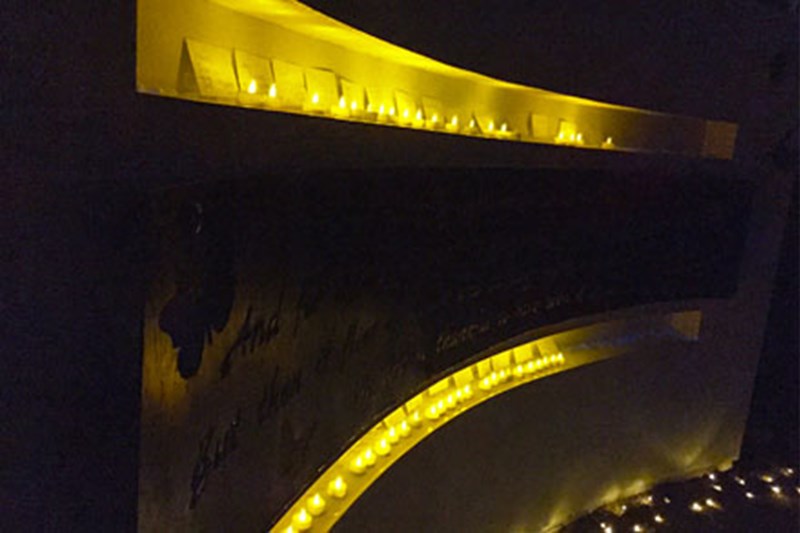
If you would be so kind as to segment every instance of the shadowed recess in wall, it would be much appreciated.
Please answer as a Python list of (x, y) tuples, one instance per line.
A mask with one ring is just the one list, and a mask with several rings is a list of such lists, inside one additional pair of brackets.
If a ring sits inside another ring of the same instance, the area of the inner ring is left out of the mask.
[(183, 378), (187, 379), (197, 374), (202, 362), (202, 354), (205, 343), (213, 344), (213, 332), (220, 332), (227, 324), (234, 297), (235, 277), (233, 269), (234, 243), (229, 226), (224, 218), (204, 210), (203, 204), (195, 202), (182, 205), (177, 214), (179, 233), (176, 241), (175, 292), (161, 312), (159, 318), (159, 325), (170, 337), (177, 352), (177, 369)]

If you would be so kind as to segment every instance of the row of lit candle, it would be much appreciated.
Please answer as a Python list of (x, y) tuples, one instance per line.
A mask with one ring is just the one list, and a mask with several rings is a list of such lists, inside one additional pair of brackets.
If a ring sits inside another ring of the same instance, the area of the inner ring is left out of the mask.
[(372, 429), (335, 462), (277, 524), (277, 530), (292, 533), (311, 529), (317, 518), (332, 512), (339, 517), (360, 493), (384, 470), (403, 453), (453, 417), (500, 393), (563, 368), (567, 361), (562, 351), (534, 357), (533, 342), (482, 360), (443, 378), (407, 402)]
[[(766, 490), (766, 495), (779, 500), (787, 496), (786, 482), (795, 475), (795, 469), (791, 467), (782, 467), (771, 471), (752, 475), (750, 483), (742, 473), (735, 474), (731, 471), (727, 472), (711, 472), (704, 476), (710, 489), (722, 495), (728, 493), (724, 487), (725, 483), (739, 487), (747, 500), (755, 500), (759, 497), (753, 491)], [(618, 522), (607, 516), (595, 523), (603, 533), (614, 533), (620, 531), (644, 532), (667, 524), (666, 512), (654, 509), (651, 521), (632, 523)], [(620, 502), (615, 502), (606, 506), (599, 512), (604, 514), (608, 512), (621, 517), (632, 507), (656, 507), (662, 505), (669, 505), (673, 502), (669, 497), (663, 496), (657, 502), (651, 493), (632, 497)], [(686, 509), (694, 514), (702, 514), (724, 511), (724, 504), (718, 499), (711, 496), (703, 496), (688, 502)], [(800, 486), (795, 486), (795, 490), (800, 496)], [(586, 517), (591, 518), (592, 513)]]
[[(515, 139), (519, 137), (505, 121), (488, 120), (482, 127), (473, 114), (467, 122), (462, 122), (458, 114), (454, 113), (448, 117), (435, 111), (426, 114), (422, 107), (416, 104), (398, 109), (394, 102), (388, 103), (365, 103), (359, 99), (347, 99), (343, 94), (338, 96), (338, 103), (332, 106), (322, 105), (322, 99), (319, 92), (310, 92), (307, 96), (307, 102), (303, 106), (304, 111), (314, 114), (330, 115), (335, 118), (366, 120), (382, 123), (390, 123), (402, 126), (503, 139)], [(254, 78), (242, 85), (245, 93), (251, 97), (265, 94), (265, 103), (271, 106), (281, 108), (277, 83), (271, 83), (265, 93)], [(583, 132), (574, 131), (572, 123), (562, 121), (562, 126), (552, 140), (555, 144), (581, 147), (587, 144)], [(608, 136), (599, 145), (607, 149), (615, 147), (612, 137)], [(565, 130), (563, 124), (569, 125)]]
[[(575, 366), (576, 362), (568, 359), (556, 343), (557, 337), (544, 337), (485, 357), (440, 379), (399, 406), (360, 438), (327, 469), (275, 524), (275, 531), (287, 532), (306, 531), (316, 524), (315, 529), (322, 530), (329, 529), (376, 479), (400, 457), (434, 431), (462, 413), (495, 396), (534, 380)], [(654, 506), (653, 495), (643, 495), (630, 500), (636, 504)], [(654, 515), (650, 524), (662, 524), (668, 522), (666, 513), (660, 512)], [(624, 502), (621, 507), (623, 515), (627, 507)], [(668, 498), (662, 498), (665, 504), (670, 503)], [(709, 506), (709, 502), (704, 502), (704, 508)]]

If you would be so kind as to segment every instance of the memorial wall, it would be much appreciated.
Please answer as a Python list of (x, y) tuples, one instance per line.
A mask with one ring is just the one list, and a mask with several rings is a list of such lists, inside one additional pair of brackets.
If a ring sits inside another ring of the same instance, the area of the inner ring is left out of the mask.
[[(462, 53), (434, 58), (406, 50), (291, 0), (142, 0), (116, 3), (55, 3), (42, 10), (12, 5), (6, 91), (10, 124), (4, 228), (10, 228), (8, 292), (10, 429), (8, 507), (1, 530), (298, 531), (543, 530), (658, 483), (724, 468), (738, 457), (748, 414), (791, 177), (791, 119), (798, 97), (769, 63), (787, 28), (780, 16), (752, 25), (752, 10), (721, 12), (701, 4), (615, 13), (587, 44), (583, 41), (596, 12), (562, 4), (514, 19), (501, 9), (480, 29), (471, 25), (486, 13), (478, 1), (463, 9), (466, 31), (427, 19), (431, 37), (419, 51), (443, 50), (430, 42), (456, 43)], [(375, 11), (363, 29), (417, 21), (417, 13)], [(711, 14), (714, 37), (695, 43), (700, 19)]]
[[(699, 339), (704, 301), (722, 300), (736, 292), (739, 261), (748, 220), (751, 184), (714, 174), (644, 175), (603, 171), (394, 169), (381, 172), (325, 171), (171, 188), (151, 196), (152, 215), (159, 240), (156, 275), (150, 286), (145, 319), (140, 480), (140, 528), (186, 530), (223, 527), (245, 530), (269, 528), (326, 468), (356, 460), (366, 441), (382, 457), (380, 432), (411, 421), (415, 404), (424, 413), (429, 397), (468, 392), (482, 402), (516, 384), (536, 388), (535, 380), (632, 352), (661, 350)], [(452, 412), (434, 400), (426, 424), (456, 417), (467, 405)], [(344, 469), (351, 497), (368, 489), (353, 466)], [(337, 500), (323, 491), (330, 516)], [(588, 390), (571, 390), (569, 394), (593, 394)], [(467, 368), (466, 381), (454, 374)]]

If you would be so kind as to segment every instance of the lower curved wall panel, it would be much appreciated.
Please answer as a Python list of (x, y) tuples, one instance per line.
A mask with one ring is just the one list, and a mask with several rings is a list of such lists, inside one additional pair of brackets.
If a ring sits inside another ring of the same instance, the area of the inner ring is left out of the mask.
[[(486, 402), (521, 388), (537, 388), (540, 380), (549, 380), (560, 374), (634, 351), (663, 350), (685, 350), (684, 344), (698, 339), (702, 315), (698, 310), (650, 316), (634, 316), (628, 319), (600, 322), (515, 344), (512, 348), (498, 351), (451, 372), (400, 405), (357, 440), (326, 470), (311, 485), (280, 518), (273, 529), (290, 533), (297, 531), (326, 531), (332, 528), (352, 505), (397, 462), (419, 445), (427, 443), (435, 432), (476, 408), (481, 410)], [(503, 477), (515, 477), (520, 473), (511, 465), (493, 470), (492, 461), (480, 456), (457, 464), (452, 460), (465, 450), (458, 438), (455, 445), (445, 447), (457, 452), (451, 458), (439, 461), (445, 493), (435, 493), (422, 504), (439, 508), (439, 501), (449, 500), (445, 495), (455, 490), (448, 476), (466, 469), (491, 479), (502, 472)], [(574, 417), (557, 420), (559, 399), (553, 402), (532, 402), (522, 406), (512, 400), (500, 402), (507, 404), (505, 423), (530, 429), (528, 419), (549, 420), (568, 429)], [(517, 440), (536, 454), (536, 437), (530, 438), (501, 430), (501, 440)], [(642, 489), (646, 484), (664, 476), (654, 472), (645, 479), (638, 479), (629, 487), (618, 489), (614, 495)], [(498, 429), (488, 427), (466, 442), (488, 442), (493, 448)], [(378, 511), (366, 511), (367, 516), (392, 506), (388, 502), (371, 505)], [(567, 394), (580, 397), (592, 388), (571, 389)], [(445, 513), (443, 527), (456, 527), (449, 513)], [(499, 453), (510, 458), (515, 456), (499, 449), (487, 450), (489, 456)], [(583, 508), (573, 502), (566, 507), (570, 515)], [(402, 495), (416, 491), (413, 485), (404, 489)], [(403, 502), (404, 498), (396, 494), (389, 501)], [(583, 463), (582, 457), (571, 457), (570, 462)], [(470, 516), (471, 512), (464, 508), (459, 514)], [(424, 476), (419, 464), (413, 471)], [(619, 477), (612, 475), (607, 478), (618, 482)], [(424, 508), (414, 514), (426, 515)], [(471, 424), (469, 417), (460, 424)], [(424, 467), (427, 473), (437, 470)]]
[(722, 367), (710, 374), (710, 354), (701, 343), (663, 342), (635, 348), (624, 355), (557, 374), (513, 390), (458, 417), (409, 452), (367, 490), (338, 523), (335, 531), (538, 531), (552, 529), (591, 509), (641, 492), (665, 480), (685, 478), (716, 468), (726, 469), (737, 457), (740, 434), (731, 421), (736, 418), (735, 405), (710, 400), (732, 395), (733, 386)]

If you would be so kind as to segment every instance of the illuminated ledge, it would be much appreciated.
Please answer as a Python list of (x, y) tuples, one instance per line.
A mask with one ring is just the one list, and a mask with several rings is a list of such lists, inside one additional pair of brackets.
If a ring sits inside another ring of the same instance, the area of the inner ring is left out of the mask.
[(449, 374), (398, 406), (354, 443), (320, 475), (274, 524), (272, 531), (290, 533), (300, 531), (328, 531), (369, 487), (400, 458), (436, 430), (467, 411), (494, 397), (539, 379), (670, 340), (693, 341), (698, 339), (702, 315), (699, 311), (685, 311), (665, 315), (607, 322), (574, 329), (528, 342), (478, 360)]
[(673, 153), (682, 155), (731, 159), (737, 132), (736, 124), (676, 116), (589, 100), (502, 81), (441, 63), (386, 42), (338, 22), (294, 0), (139, 0), (137, 27), (137, 87), (140, 92), (218, 104), (316, 116), (340, 120), (424, 130), (496, 140), (565, 145), (582, 148)]

